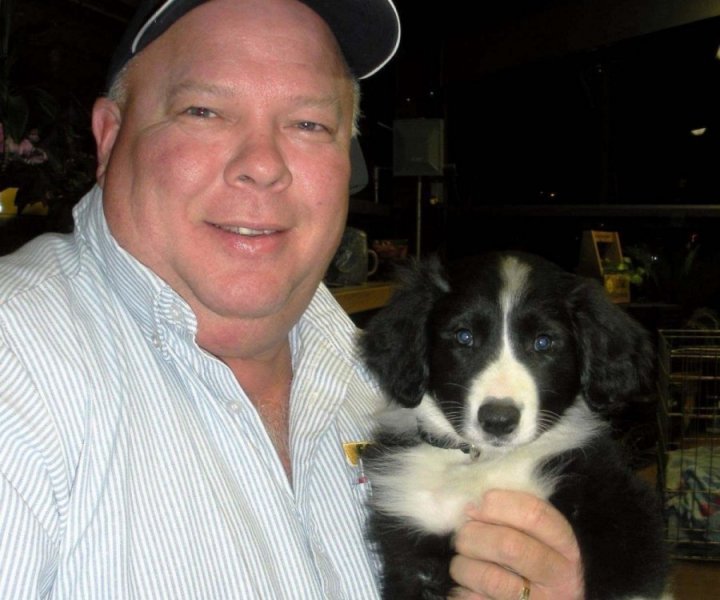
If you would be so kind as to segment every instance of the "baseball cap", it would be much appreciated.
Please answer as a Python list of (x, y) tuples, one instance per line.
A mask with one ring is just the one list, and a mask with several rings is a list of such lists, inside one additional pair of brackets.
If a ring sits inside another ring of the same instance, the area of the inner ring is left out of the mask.
[[(299, 0), (316, 12), (326, 21), (337, 40), (345, 58), (354, 76), (360, 79), (370, 76), (382, 68), (396, 52), (400, 38), (400, 24), (398, 14), (392, 0)], [(209, 0), (141, 0), (139, 5), (111, 61), (107, 83), (108, 89), (116, 76), (131, 58), (164, 33), (168, 28), (189, 11)]]

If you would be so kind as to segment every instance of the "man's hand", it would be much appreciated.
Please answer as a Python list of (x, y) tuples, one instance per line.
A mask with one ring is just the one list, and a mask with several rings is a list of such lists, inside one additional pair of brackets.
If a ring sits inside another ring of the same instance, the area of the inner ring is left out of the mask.
[(493, 490), (485, 494), (479, 506), (467, 508), (468, 521), (457, 532), (455, 543), (457, 554), (450, 565), (450, 574), (461, 587), (453, 593), (452, 598), (467, 600), (518, 600), (523, 597), (523, 587), (529, 583), (530, 600), (582, 600), (584, 593), (581, 556), (575, 537), (568, 520), (550, 504), (527, 493)]

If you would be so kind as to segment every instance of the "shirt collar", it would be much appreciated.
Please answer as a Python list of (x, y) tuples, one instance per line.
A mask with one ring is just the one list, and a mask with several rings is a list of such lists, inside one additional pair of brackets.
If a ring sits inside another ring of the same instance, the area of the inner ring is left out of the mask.
[[(189, 306), (167, 283), (120, 246), (110, 232), (103, 209), (101, 188), (97, 185), (74, 207), (75, 237), (97, 257), (108, 286), (116, 293), (155, 345), (162, 344), (162, 324), (184, 327), (191, 336), (195, 336), (197, 325), (196, 318)], [(327, 288), (321, 283), (310, 304), (290, 334), (291, 345), (298, 346), (300, 340), (312, 332), (314, 339), (321, 339), (326, 348), (349, 365), (358, 363), (353, 344), (347, 344), (346, 340), (356, 334), (356, 328), (350, 319), (339, 306)]]
[(81, 245), (86, 247), (93, 255), (97, 257), (107, 284), (127, 307), (132, 315), (157, 345), (158, 325), (167, 322), (185, 328), (194, 335), (197, 325), (195, 317), (187, 303), (166, 283), (150, 269), (144, 265), (120, 246), (110, 232), (104, 213), (102, 199), (102, 190), (96, 185), (74, 208), (75, 234)]

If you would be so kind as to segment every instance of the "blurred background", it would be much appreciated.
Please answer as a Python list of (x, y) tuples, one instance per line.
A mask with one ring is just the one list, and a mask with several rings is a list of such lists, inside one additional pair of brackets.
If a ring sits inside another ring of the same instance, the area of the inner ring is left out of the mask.
[[(717, 166), (720, 155), (720, 2), (704, 0), (529, 0), (482, 2), (396, 0), (404, 28), (399, 54), (382, 72), (364, 82), (360, 141), (367, 169), (367, 184), (353, 194), (350, 224), (366, 232), (370, 245), (377, 242), (416, 256), (435, 251), (450, 258), (493, 248), (518, 248), (538, 252), (572, 270), (578, 267), (584, 230), (619, 231), (623, 250), (643, 272), (635, 297), (680, 305), (684, 313), (720, 302), (717, 270), (720, 176)], [(102, 92), (108, 60), (138, 0), (0, 0), (0, 115), (4, 138), (0, 166), (0, 188), (17, 187), (16, 207), (23, 217), (1, 222), (0, 252), (6, 252), (41, 231), (71, 229), (70, 208), (92, 183), (94, 162), (88, 115), (94, 98)]]

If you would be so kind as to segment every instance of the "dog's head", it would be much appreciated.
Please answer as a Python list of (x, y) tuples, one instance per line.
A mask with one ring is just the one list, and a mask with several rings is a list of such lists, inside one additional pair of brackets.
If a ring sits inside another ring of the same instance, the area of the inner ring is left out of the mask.
[(610, 301), (599, 283), (575, 276), (538, 257), (514, 252), (466, 259), (444, 270), (436, 258), (420, 263), (404, 274), (402, 285), (389, 304), (371, 320), (361, 340), (365, 360), (387, 395), (399, 405), (416, 409), (423, 428), (434, 435), (480, 447), (514, 447), (531, 441), (548, 429), (574, 404), (585, 401), (596, 412), (607, 412), (627, 402), (647, 396), (652, 386), (654, 362), (651, 343), (643, 328)]

